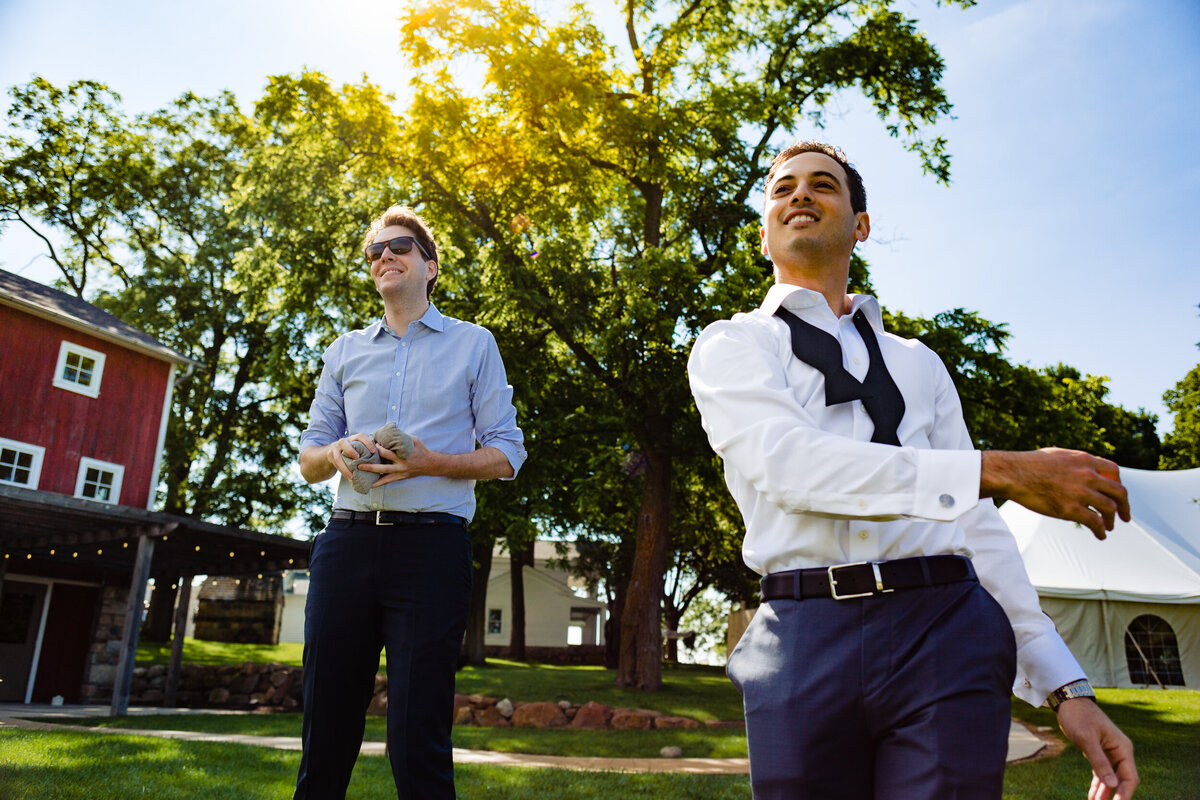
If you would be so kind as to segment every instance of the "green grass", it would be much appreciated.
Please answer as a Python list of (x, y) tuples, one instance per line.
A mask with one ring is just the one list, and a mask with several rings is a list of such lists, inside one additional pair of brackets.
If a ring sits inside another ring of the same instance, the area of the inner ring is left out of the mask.
[[(257, 663), (277, 663), (294, 666), (301, 666), (302, 661), (303, 645), (298, 643), (282, 643), (275, 645), (238, 644), (185, 638), (182, 657), (183, 664), (234, 665), (249, 661)], [(171, 642), (160, 643), (139, 641), (136, 660), (138, 667), (170, 663)]]
[[(680, 746), (685, 757), (710, 758), (743, 757), (747, 755), (744, 731), (739, 728), (713, 728), (636, 731), (495, 728), (458, 726), (451, 731), (454, 747), (505, 752), (592, 757), (657, 757), (662, 746)], [(143, 715), (119, 718), (100, 717), (71, 721), (75, 724), (123, 730), (180, 730), (194, 732), (299, 737), (302, 717), (298, 714), (198, 714), (194, 715)], [(386, 737), (385, 720), (378, 717), (369, 717), (363, 739), (370, 741), (384, 741)]]
[[(1195, 800), (1200, 786), (1200, 691), (1178, 691), (1101, 689), (1096, 691), (1102, 707), (1113, 720), (1135, 743), (1135, 758), (1142, 783), (1136, 794), (1137, 800)], [(1011, 767), (1006, 773), (1005, 798), (1043, 798), (1047, 800), (1077, 800), (1085, 795), (1091, 776), (1090, 767), (1078, 749), (1070, 746), (1061, 756)], [(1047, 709), (1035, 709), (1020, 701), (1013, 700), (1014, 716), (1035, 725), (1052, 727), (1058, 732), (1054, 713)]]
[[(143, 800), (226, 800), (231, 797), (247, 800), (284, 800), (291, 797), (300, 753), (249, 746), (69, 732), (40, 732), (0, 729), (0, 800)], [(581, 773), (547, 769), (503, 768), (475, 765), (456, 766), (456, 793), (464, 800), (593, 800), (597, 797), (617, 797), (632, 800), (750, 800), (750, 787), (746, 776), (711, 776), (656, 774)], [(346, 796), (368, 800), (396, 797), (387, 760), (378, 756), (359, 758)]]

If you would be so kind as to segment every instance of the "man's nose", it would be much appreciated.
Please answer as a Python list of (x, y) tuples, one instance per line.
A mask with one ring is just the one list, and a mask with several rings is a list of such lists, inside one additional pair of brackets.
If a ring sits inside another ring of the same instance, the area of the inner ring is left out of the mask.
[(812, 196), (807, 183), (799, 183), (793, 192), (789, 202), (790, 204), (805, 203), (811, 202)]

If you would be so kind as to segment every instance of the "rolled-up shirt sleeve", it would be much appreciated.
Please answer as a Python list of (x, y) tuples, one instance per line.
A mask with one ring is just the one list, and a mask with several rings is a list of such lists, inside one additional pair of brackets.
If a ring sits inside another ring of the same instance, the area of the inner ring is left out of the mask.
[(323, 367), (310, 409), (309, 424), (300, 439), (300, 451), (312, 446), (324, 446), (347, 436), (347, 426), (343, 393), (337, 373), (341, 362), (340, 353), (343, 341), (339, 339), (325, 351), (322, 357)]
[(513, 480), (528, 456), (523, 443), (523, 434), (516, 421), (516, 411), (513, 401), (513, 387), (508, 383), (503, 362), (494, 337), (487, 331), (478, 365), (471, 400), (475, 423), (476, 438), (480, 445), (497, 449), (506, 457), (513, 469), (513, 475), (501, 480)]
[(788, 512), (868, 519), (922, 518), (937, 521), (953, 521), (970, 509), (978, 498), (980, 454), (969, 450), (927, 450), (857, 441), (823, 430), (796, 397), (774, 355), (775, 343), (762, 326), (716, 322), (704, 330), (691, 352), (688, 369), (691, 387), (712, 448), (767, 500)]

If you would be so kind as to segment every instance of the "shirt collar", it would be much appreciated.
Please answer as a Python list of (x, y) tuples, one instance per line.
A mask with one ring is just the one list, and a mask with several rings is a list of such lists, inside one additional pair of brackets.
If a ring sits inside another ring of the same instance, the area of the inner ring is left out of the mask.
[[(445, 328), (445, 319), (431, 301), (426, 312), (412, 324), (419, 323), (432, 330), (442, 332)], [(385, 319), (381, 318), (365, 329), (368, 337), (372, 339), (392, 330), (385, 324)]]
[[(761, 311), (772, 316), (781, 305), (794, 312), (802, 312), (808, 309), (823, 308), (828, 315), (833, 316), (825, 298), (821, 293), (807, 288), (790, 284), (776, 284), (770, 287), (760, 307)], [(873, 296), (862, 294), (851, 294), (851, 313), (862, 311), (873, 328), (878, 332), (884, 332), (881, 311), (878, 301)]]

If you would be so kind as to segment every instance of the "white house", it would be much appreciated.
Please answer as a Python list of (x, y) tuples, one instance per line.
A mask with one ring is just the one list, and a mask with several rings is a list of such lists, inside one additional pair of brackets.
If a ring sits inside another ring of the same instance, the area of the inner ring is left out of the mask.
[[(600, 645), (604, 643), (603, 630), (607, 612), (606, 604), (586, 588), (584, 582), (550, 563), (559, 558), (554, 542), (536, 541), (534, 549), (534, 565), (524, 567), (524, 584), (526, 619), (526, 645), (532, 647), (561, 647), (577, 645)], [(494, 550), (487, 590), (487, 632), (485, 645), (507, 647), (511, 633), (511, 565), (508, 553), (498, 544)], [(304, 610), (308, 587), (307, 572), (293, 572), (284, 576), (285, 601), (280, 634), (280, 642), (303, 642)], [(575, 553), (573, 546), (569, 546), (566, 558), (572, 558)]]

